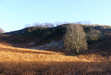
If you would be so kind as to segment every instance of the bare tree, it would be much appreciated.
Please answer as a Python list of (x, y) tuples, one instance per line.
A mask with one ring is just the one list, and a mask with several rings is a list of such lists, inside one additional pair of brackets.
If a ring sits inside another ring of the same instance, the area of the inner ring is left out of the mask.
[(79, 24), (70, 24), (66, 26), (67, 28), (66, 33), (64, 37), (64, 48), (65, 46), (66, 50), (69, 50), (73, 52), (79, 53), (81, 49), (82, 50), (87, 50), (88, 46), (87, 48), (86, 35), (83, 29), (83, 27)]
[(0, 33), (3, 33), (4, 31), (4, 30), (0, 28)]

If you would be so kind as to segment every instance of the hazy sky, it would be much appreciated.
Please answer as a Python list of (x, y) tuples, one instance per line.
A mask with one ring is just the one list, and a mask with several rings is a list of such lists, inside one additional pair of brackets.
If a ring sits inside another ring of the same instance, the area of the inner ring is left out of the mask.
[(2, 28), (6, 31), (11, 31), (23, 28), (27, 24), (32, 24), (36, 22), (42, 22), (40, 23), (49, 22), (73, 22), (84, 21), (88, 21), (95, 24), (111, 24), (111, 0), (0, 0), (0, 27)]

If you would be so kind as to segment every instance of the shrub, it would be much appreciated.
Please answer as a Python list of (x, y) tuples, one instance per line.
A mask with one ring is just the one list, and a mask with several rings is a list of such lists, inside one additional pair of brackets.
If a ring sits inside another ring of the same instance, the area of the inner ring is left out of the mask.
[(84, 31), (82, 26), (78, 24), (79, 25), (71, 24), (70, 24), (66, 26), (67, 30), (66, 29), (66, 33), (64, 37), (64, 48), (65, 46), (66, 50), (70, 50), (71, 52), (80, 53), (81, 50), (87, 50), (88, 46), (87, 48), (86, 35)]
[(87, 33), (87, 38), (88, 42), (92, 43), (93, 42), (104, 39), (104, 34), (99, 30), (94, 29), (90, 29)]

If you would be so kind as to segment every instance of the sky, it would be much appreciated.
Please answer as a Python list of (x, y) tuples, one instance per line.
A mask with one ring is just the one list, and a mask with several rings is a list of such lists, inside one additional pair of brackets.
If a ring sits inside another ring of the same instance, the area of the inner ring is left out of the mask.
[(35, 23), (51, 23), (68, 22), (85, 22), (95, 24), (102, 24), (111, 25), (111, 0), (0, 0), (0, 28), (1, 28), (6, 32), (18, 30), (23, 28), (29, 25), (31, 25)]

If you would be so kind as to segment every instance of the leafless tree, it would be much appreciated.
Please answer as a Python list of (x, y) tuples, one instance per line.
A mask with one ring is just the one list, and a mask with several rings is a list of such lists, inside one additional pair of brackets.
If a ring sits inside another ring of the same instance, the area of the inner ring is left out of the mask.
[(0, 28), (0, 33), (3, 33), (4, 31), (4, 30)]
[(81, 51), (79, 50), (87, 50), (88, 46), (87, 47), (86, 35), (84, 31), (82, 26), (79, 24), (70, 24), (66, 26), (67, 28), (66, 33), (64, 37), (64, 46), (66, 49), (67, 50), (78, 53)]

